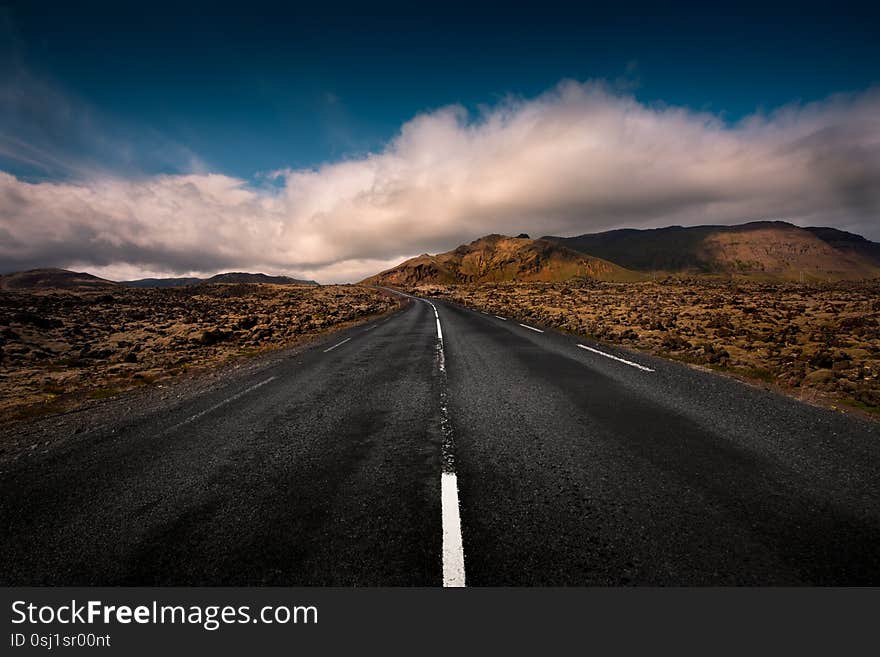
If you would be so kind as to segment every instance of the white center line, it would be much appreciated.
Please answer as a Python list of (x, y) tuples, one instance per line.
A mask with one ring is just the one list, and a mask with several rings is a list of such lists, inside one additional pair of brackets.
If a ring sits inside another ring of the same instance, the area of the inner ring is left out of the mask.
[(519, 325), (530, 330), (540, 333), (543, 333), (544, 331), (540, 329), (535, 328), (522, 323), (519, 323)]
[(465, 569), (457, 481), (456, 472), (442, 472), (441, 477), (441, 498), (443, 537), (443, 587), (465, 587)]
[(441, 479), (442, 558), (444, 587), (462, 587), (466, 586), (464, 555), (458, 491), (454, 460), (452, 426), (449, 416), (447, 396), (447, 385), (442, 330), (436, 305), (429, 301), (425, 301), (434, 309), (437, 331), (437, 352), (438, 368), (441, 374), (440, 407), (440, 418), (442, 438), (441, 455), (442, 464)]
[(228, 398), (202, 411), (197, 413), (182, 421), (170, 427), (161, 433), (163, 434), (171, 432), (182, 426), (192, 422), (217, 409), (241, 397), (246, 394), (255, 390), (267, 384), (278, 377), (272, 375), (271, 377), (231, 396)]
[(648, 372), (655, 372), (655, 370), (637, 363), (618, 357), (578, 343), (578, 347), (605, 357)]
[(435, 315), (438, 338), (440, 342), (441, 356), (442, 354), (442, 343), (443, 339), (441, 326), (438, 312), (435, 305), (430, 302), (426, 302), (431, 306), (433, 310)]
[(336, 344), (329, 348), (324, 350), (324, 353), (331, 351), (352, 339), (349, 337)]
[(507, 321), (507, 318), (496, 315), (495, 316), (495, 317), (503, 321)]

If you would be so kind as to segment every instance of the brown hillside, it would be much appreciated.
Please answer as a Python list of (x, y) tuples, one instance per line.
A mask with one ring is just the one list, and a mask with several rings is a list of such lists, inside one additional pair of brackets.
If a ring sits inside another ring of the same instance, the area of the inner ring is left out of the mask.
[(272, 276), (261, 273), (231, 272), (217, 274), (203, 281), (205, 283), (265, 283), (281, 285), (318, 285), (316, 281), (297, 279), (286, 276)]
[(875, 263), (855, 252), (846, 252), (819, 238), (812, 233), (799, 227), (783, 224), (777, 225), (761, 226), (751, 230), (722, 232), (707, 236), (703, 243), (703, 253), (707, 261), (715, 263), (718, 268), (727, 273), (744, 273), (759, 278), (763, 276), (791, 280), (799, 278), (802, 272), (805, 277), (824, 280), (840, 280), (867, 279), (880, 276), (880, 263)]
[(736, 226), (719, 226), (673, 227), (645, 230), (623, 229), (568, 238), (546, 237), (548, 241), (613, 261), (631, 270), (731, 276), (761, 280), (797, 280), (803, 276), (806, 280), (821, 281), (872, 279), (880, 276), (880, 246), (859, 236), (829, 228), (801, 228), (784, 221), (748, 223)]
[(42, 289), (93, 289), (117, 286), (114, 282), (97, 277), (87, 273), (74, 272), (62, 269), (50, 268), (44, 268), (6, 274), (0, 277), (0, 289), (24, 291)]
[(365, 284), (391, 285), (398, 286), (425, 283), (466, 283), (512, 281), (561, 281), (579, 277), (603, 280), (635, 280), (641, 276), (604, 260), (573, 251), (565, 247), (545, 241), (494, 235), (489, 235), (445, 253), (434, 255), (423, 254), (365, 280)]

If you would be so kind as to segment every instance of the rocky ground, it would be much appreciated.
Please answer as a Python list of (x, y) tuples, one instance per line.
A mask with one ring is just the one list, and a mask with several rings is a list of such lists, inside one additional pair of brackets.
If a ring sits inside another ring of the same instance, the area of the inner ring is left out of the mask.
[(439, 296), (468, 306), (595, 338), (599, 341), (647, 351), (773, 385), (809, 401), (834, 405), (840, 403), (861, 409), (875, 416), (880, 415), (880, 282), (831, 284), (816, 286), (669, 279), (663, 281), (639, 283), (612, 283), (594, 282), (493, 284), (448, 286), (429, 285), (410, 289), (414, 294)]
[(0, 415), (3, 425), (78, 408), (136, 387), (157, 385), (184, 374), (310, 340), (323, 333), (388, 311), (399, 306), (395, 297), (378, 291), (356, 286), (288, 286), (241, 284), (219, 284), (171, 289), (127, 289), (80, 291), (0, 292)]

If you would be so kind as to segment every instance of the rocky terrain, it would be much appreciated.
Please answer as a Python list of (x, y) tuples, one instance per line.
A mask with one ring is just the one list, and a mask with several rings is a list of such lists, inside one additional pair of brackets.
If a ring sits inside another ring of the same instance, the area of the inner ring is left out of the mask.
[(654, 353), (731, 373), (749, 380), (771, 384), (811, 402), (854, 406), (874, 415), (880, 414), (880, 282), (810, 285), (677, 279), (669, 278), (655, 282), (617, 283), (584, 280), (565, 283), (517, 283), (470, 285), (426, 285), (409, 287), (411, 293), (445, 298), (464, 305), (590, 337), (600, 341)]
[(3, 423), (69, 410), (138, 386), (149, 386), (191, 371), (306, 341), (326, 332), (391, 310), (399, 305), (395, 298), (379, 291), (353, 286), (307, 286), (252, 284), (218, 284), (162, 289), (127, 288), (110, 284), (92, 289), (0, 289), (0, 415)]
[(510, 237), (499, 235), (489, 235), (450, 251), (435, 255), (423, 254), (365, 280), (367, 284), (392, 286), (425, 283), (465, 283), (499, 281), (557, 281), (580, 277), (603, 280), (638, 280), (644, 276), (626, 270), (613, 263), (577, 252), (565, 247), (543, 240), (532, 240), (528, 236)]

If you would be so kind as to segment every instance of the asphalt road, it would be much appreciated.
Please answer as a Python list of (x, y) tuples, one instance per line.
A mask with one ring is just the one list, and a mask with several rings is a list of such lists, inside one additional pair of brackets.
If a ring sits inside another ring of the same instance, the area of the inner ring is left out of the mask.
[(880, 584), (880, 432), (876, 423), (810, 406), (709, 373), (440, 302), (415, 301), (394, 315), (359, 327), (168, 408), (116, 420), (4, 467), (0, 479), (0, 585), (439, 585), (444, 582), (473, 585), (527, 585)]

